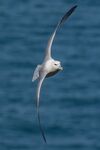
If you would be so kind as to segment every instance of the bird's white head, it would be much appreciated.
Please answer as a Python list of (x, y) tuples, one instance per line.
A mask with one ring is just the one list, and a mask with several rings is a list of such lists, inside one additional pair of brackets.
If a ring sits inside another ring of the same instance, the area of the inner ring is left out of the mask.
[(51, 59), (46, 62), (45, 63), (45, 69), (48, 73), (58, 71), (63, 70), (63, 66), (62, 68), (60, 61), (54, 60), (55, 59)]
[(52, 67), (56, 70), (61, 71), (59, 70), (63, 70), (63, 67), (61, 66), (61, 62), (56, 60), (55, 59), (52, 63)]

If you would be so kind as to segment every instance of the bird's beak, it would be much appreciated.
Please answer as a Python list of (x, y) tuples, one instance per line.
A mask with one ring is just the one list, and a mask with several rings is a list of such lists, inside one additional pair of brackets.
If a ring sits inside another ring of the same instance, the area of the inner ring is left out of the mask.
[(63, 67), (61, 66), (60, 65), (59, 70), (63, 70)]

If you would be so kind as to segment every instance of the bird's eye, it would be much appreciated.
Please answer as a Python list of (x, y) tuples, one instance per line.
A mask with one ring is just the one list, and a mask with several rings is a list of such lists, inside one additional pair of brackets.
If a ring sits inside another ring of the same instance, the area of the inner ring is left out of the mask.
[(56, 66), (58, 65), (56, 64), (55, 64)]

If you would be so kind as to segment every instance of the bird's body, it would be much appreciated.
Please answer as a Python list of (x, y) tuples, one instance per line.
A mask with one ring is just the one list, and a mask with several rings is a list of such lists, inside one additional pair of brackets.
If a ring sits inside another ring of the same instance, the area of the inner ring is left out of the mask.
[[(39, 78), (39, 77), (41, 73), (42, 72), (46, 72), (46, 78), (50, 77), (54, 75), (59, 71), (63, 69), (61, 66), (59, 61), (55, 61), (54, 59), (49, 59), (51, 60), (48, 60), (42, 64), (37, 66), (36, 70), (34, 72), (32, 81), (34, 81), (38, 78)], [(34, 73), (37, 73), (38, 72), (38, 77), (37, 75), (37, 74)], [(37, 78), (35, 78), (36, 76), (37, 76)]]
[(46, 77), (47, 78), (53, 76), (60, 71), (58, 70), (54, 71), (52, 71), (47, 74)]
[(37, 113), (38, 117), (39, 125), (44, 141), (46, 142), (46, 140), (43, 129), (42, 129), (40, 121), (39, 108), (39, 102), (40, 92), (41, 86), (45, 78), (51, 77), (52, 76), (59, 72), (60, 70), (64, 70), (63, 69), (61, 65), (61, 62), (57, 60), (54, 60), (51, 55), (51, 47), (55, 36), (57, 31), (60, 27), (67, 19), (72, 13), (76, 8), (78, 6), (75, 6), (71, 8), (61, 19), (58, 23), (55, 29), (48, 42), (47, 48), (46, 49), (45, 56), (44, 60), (42, 64), (37, 66), (34, 72), (33, 76), (32, 81), (36, 81), (34, 80), (38, 79), (37, 94), (36, 93), (37, 105), (36, 103), (37, 107)]

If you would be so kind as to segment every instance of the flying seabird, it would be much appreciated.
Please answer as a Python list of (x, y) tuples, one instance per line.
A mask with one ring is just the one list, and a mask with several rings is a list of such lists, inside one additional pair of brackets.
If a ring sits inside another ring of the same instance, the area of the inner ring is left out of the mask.
[(37, 65), (37, 66), (34, 72), (33, 76), (32, 81), (36, 81), (34, 80), (38, 79), (37, 91), (36, 95), (36, 99), (37, 115), (39, 123), (39, 127), (42, 134), (42, 136), (45, 142), (46, 142), (46, 138), (42, 127), (41, 125), (39, 111), (39, 102), (40, 94), (41, 86), (45, 78), (55, 75), (56, 73), (64, 69), (62, 68), (61, 63), (61, 62), (57, 60), (54, 60), (51, 55), (51, 49), (53, 41), (57, 31), (61, 26), (68, 18), (74, 11), (76, 9), (77, 5), (75, 5), (75, 6), (70, 9), (70, 10), (65, 13), (65, 14), (58, 23), (55, 29), (48, 42), (47, 47), (45, 53), (45, 55), (43, 63), (41, 65)]

